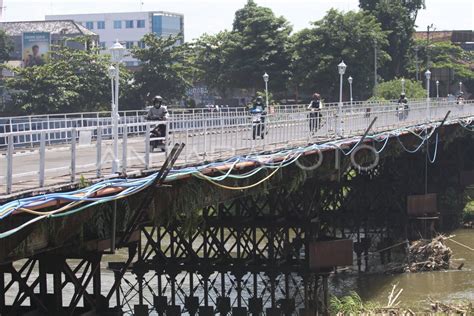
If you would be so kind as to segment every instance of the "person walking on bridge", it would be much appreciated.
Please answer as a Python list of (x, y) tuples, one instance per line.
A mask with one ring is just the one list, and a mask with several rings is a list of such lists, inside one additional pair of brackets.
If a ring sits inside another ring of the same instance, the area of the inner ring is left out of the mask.
[(310, 132), (312, 133), (316, 132), (319, 127), (320, 127), (321, 121), (321, 116), (322, 104), (321, 97), (319, 93), (314, 93), (312, 97), (312, 99), (309, 105), (308, 106), (309, 111), (310, 109), (309, 118), (309, 124)]

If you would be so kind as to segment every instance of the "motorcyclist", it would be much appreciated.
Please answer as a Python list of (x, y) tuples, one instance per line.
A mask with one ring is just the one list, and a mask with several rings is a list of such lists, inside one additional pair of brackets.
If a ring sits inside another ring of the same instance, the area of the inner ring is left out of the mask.
[(456, 104), (463, 104), (464, 102), (463, 92), (460, 92), (456, 100)]
[[(163, 98), (158, 95), (153, 98), (153, 106), (150, 108), (146, 117), (146, 120), (157, 121), (164, 121), (168, 119), (168, 112), (167, 107), (163, 103)], [(166, 124), (162, 123), (161, 125), (159, 122), (151, 132), (152, 137), (165, 137), (166, 133)]]
[(161, 96), (158, 95), (154, 97), (153, 101), (153, 105), (149, 110), (146, 119), (149, 120), (156, 120), (160, 121), (165, 120), (168, 118), (168, 112), (167, 107), (163, 104), (163, 100)]
[(311, 110), (310, 114), (310, 123), (309, 121), (310, 132), (312, 132), (316, 130), (320, 125), (321, 118), (321, 114), (320, 112), (322, 108), (322, 106), (321, 97), (319, 93), (314, 93), (312, 97), (312, 99), (309, 105), (308, 104), (308, 109)]
[(265, 111), (265, 104), (263, 102), (263, 98), (260, 96), (259, 95), (256, 99), (256, 101), (253, 105), (252, 110), (259, 110), (263, 112)]
[(400, 97), (398, 101), (398, 114), (401, 119), (403, 119), (407, 118), (409, 109), (408, 102), (408, 100), (405, 93), (401, 93)]
[(398, 102), (399, 105), (403, 105), (404, 109), (408, 109), (408, 98), (407, 100), (406, 95), (405, 93), (401, 93), (400, 97), (398, 101)]
[(265, 124), (264, 126), (265, 121), (265, 117), (266, 111), (265, 113), (266, 108), (262, 97), (260, 96), (259, 95), (256, 99), (256, 100), (252, 107), (251, 112), (256, 111), (260, 111), (262, 115), (261, 116), (262, 132), (265, 128)]

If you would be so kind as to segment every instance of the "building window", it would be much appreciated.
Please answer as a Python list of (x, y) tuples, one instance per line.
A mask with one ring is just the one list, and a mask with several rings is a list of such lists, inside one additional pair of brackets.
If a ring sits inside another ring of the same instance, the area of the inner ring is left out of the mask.
[(105, 29), (105, 21), (98, 21), (97, 24), (97, 28), (100, 29)]
[(115, 21), (114, 22), (114, 29), (121, 29), (122, 27), (122, 22), (121, 20), (117, 20)]
[(132, 41), (126, 41), (125, 44), (126, 49), (132, 49), (134, 45), (134, 42)]
[(94, 22), (90, 21), (86, 22), (86, 28), (90, 30), (92, 30), (94, 27)]
[(146, 48), (145, 47), (145, 42), (141, 41), (139, 41), (138, 43), (137, 41), (137, 46), (142, 49)]
[(100, 49), (104, 49), (105, 51), (106, 47), (106, 42), (99, 42), (99, 45)]
[(145, 28), (145, 20), (137, 20), (137, 28)]
[(126, 28), (129, 29), (134, 27), (134, 21), (132, 20), (126, 20), (125, 23)]

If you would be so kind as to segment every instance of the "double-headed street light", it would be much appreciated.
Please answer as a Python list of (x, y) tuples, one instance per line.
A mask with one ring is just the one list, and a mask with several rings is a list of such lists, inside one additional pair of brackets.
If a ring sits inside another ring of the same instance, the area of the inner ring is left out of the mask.
[(117, 173), (119, 169), (118, 148), (118, 126), (119, 116), (118, 112), (119, 102), (119, 67), (125, 54), (125, 49), (117, 40), (115, 44), (110, 48), (112, 65), (109, 67), (108, 74), (111, 80), (112, 90), (112, 105), (113, 145), (113, 155), (112, 172)]
[(427, 109), (426, 107), (427, 113), (427, 118), (430, 119), (430, 85), (431, 73), (429, 69), (425, 72), (426, 82), (427, 102)]
[(268, 97), (268, 87), (269, 75), (265, 72), (263, 76), (263, 77), (265, 84), (266, 101), (266, 107), (268, 111), (268, 104), (269, 106)]
[(338, 112), (339, 116), (338, 121), (339, 126), (338, 130), (339, 136), (342, 136), (343, 132), (342, 123), (342, 111), (343, 103), (342, 99), (343, 83), (343, 76), (345, 73), (347, 66), (342, 60), (341, 62), (338, 66), (338, 70), (340, 77), (340, 88)]

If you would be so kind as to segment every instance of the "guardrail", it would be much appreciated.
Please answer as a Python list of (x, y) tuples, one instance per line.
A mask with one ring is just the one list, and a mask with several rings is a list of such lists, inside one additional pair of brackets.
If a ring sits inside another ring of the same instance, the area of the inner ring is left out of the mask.
[[(15, 146), (30, 147), (40, 146), (40, 141), (38, 132), (43, 130), (66, 129), (104, 126), (102, 137), (107, 139), (112, 137), (112, 129), (111, 112), (103, 112), (88, 112), (61, 114), (27, 116), (19, 117), (8, 117), (0, 118), (0, 135), (9, 132), (24, 132), (31, 131), (31, 133), (22, 133), (13, 139)], [(169, 109), (170, 115), (176, 122), (188, 120), (194, 122), (201, 122), (205, 119), (209, 119), (216, 124), (228, 124), (247, 114), (249, 108), (241, 107), (224, 107), (217, 111), (208, 108), (190, 109)], [(127, 124), (144, 123), (147, 110), (135, 110), (133, 111), (119, 111), (120, 119), (119, 124)], [(46, 145), (62, 144), (66, 144), (71, 142), (70, 132), (58, 132), (56, 133), (46, 133)], [(269, 111), (271, 114), (300, 112), (306, 110), (307, 105), (303, 104), (295, 105), (280, 105), (270, 107)], [(370, 106), (376, 107), (397, 102), (396, 100), (383, 102), (376, 101), (352, 102), (347, 102), (343, 103), (343, 108), (358, 108)], [(0, 150), (5, 150), (7, 142), (5, 138), (0, 136)], [(339, 103), (326, 103), (323, 105), (327, 108), (337, 107)], [(146, 131), (138, 125), (135, 131), (143, 133)], [(426, 101), (424, 99), (410, 102), (413, 104)], [(122, 129), (118, 133), (122, 138)]]
[[(167, 153), (167, 146), (181, 141), (187, 145), (178, 163), (185, 164), (197, 164), (207, 161), (229, 158), (236, 155), (245, 155), (268, 150), (276, 150), (343, 137), (362, 135), (374, 117), (378, 118), (371, 132), (378, 132), (425, 123), (431, 120), (440, 120), (451, 110), (450, 119), (474, 116), (474, 105), (471, 101), (461, 105), (452, 102), (432, 101), (412, 102), (407, 114), (398, 110), (397, 105), (388, 103), (369, 106), (347, 107), (340, 109), (336, 106), (328, 106), (323, 109), (317, 119), (312, 119), (317, 128), (311, 132), (309, 112), (302, 106), (291, 110), (270, 112), (265, 117), (263, 139), (253, 139), (254, 125), (247, 111), (237, 112), (231, 116), (193, 115), (192, 120), (187, 116), (172, 115), (168, 121), (160, 123), (167, 125), (167, 134), (162, 139), (165, 143), (165, 152), (151, 152), (150, 145), (150, 131), (160, 122), (121, 122), (120, 127), (120, 146), (121, 174), (128, 175), (159, 167)], [(5, 148), (0, 156), (0, 184), (3, 194), (62, 183), (73, 183), (80, 180), (113, 176), (111, 170), (113, 155), (110, 133), (112, 126), (105, 125), (78, 127), (72, 126), (42, 130), (34, 130), (0, 133), (0, 137), (6, 140)], [(28, 135), (33, 138), (39, 146), (33, 150), (25, 150), (22, 143), (17, 140)], [(70, 142), (57, 146), (48, 146), (56, 135), (62, 135), (63, 139), (70, 139)]]

